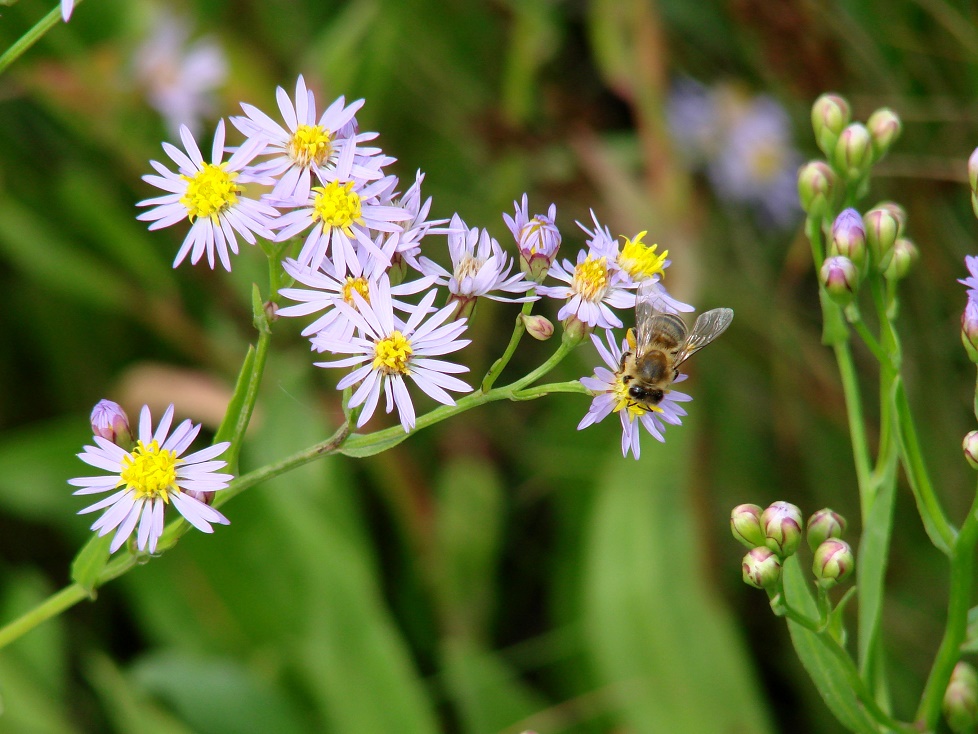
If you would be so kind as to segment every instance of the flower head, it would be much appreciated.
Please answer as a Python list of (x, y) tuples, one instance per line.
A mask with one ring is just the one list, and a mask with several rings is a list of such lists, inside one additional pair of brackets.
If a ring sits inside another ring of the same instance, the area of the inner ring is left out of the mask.
[[(595, 396), (586, 414), (577, 427), (580, 430), (602, 420), (613, 412), (618, 412), (622, 427), (622, 450), (624, 457), (631, 451), (636, 460), (640, 457), (639, 423), (657, 440), (664, 442), (665, 423), (680, 425), (681, 419), (687, 412), (678, 404), (692, 400), (692, 396), (667, 388), (661, 402), (654, 406), (636, 402), (630, 397), (621, 370), (622, 354), (629, 349), (627, 340), (623, 340), (620, 347), (609, 330), (606, 334), (606, 343), (596, 335), (592, 334), (591, 339), (608, 368), (597, 366), (593, 377), (582, 377), (580, 383)], [(676, 383), (687, 378), (684, 374), (678, 377)]]
[(132, 443), (132, 436), (127, 415), (120, 405), (112, 401), (104, 399), (98, 402), (92, 411), (90, 419), (93, 435), (102, 437), (112, 443), (129, 449)]
[(552, 203), (546, 215), (536, 214), (531, 218), (528, 213), (528, 196), (524, 194), (520, 203), (514, 202), (515, 216), (511, 217), (504, 213), (502, 218), (513, 235), (519, 249), (521, 270), (534, 282), (541, 282), (547, 274), (561, 244), (561, 235), (555, 223), (556, 213), (556, 205)]
[(163, 528), (165, 506), (171, 503), (186, 520), (203, 532), (213, 533), (212, 523), (228, 524), (228, 520), (219, 512), (196, 498), (196, 493), (210, 493), (227, 487), (233, 475), (217, 473), (227, 462), (213, 460), (230, 446), (227, 441), (182, 457), (201, 428), (187, 419), (170, 432), (174, 409), (171, 404), (154, 432), (148, 405), (141, 410), (136, 445), (129, 451), (98, 435), (93, 436), (96, 446), (86, 446), (79, 456), (85, 463), (108, 472), (107, 475), (71, 479), (68, 484), (82, 488), (75, 491), (76, 496), (115, 491), (112, 495), (82, 510), (78, 514), (106, 510), (91, 527), (101, 536), (116, 531), (109, 550), (113, 553), (129, 538), (138, 525), (137, 548), (154, 553)]
[(353, 323), (361, 335), (343, 340), (320, 334), (315, 340), (323, 349), (336, 353), (354, 355), (336, 361), (315, 363), (321, 367), (357, 367), (339, 381), (337, 388), (343, 389), (357, 385), (350, 400), (349, 408), (363, 407), (357, 425), (362, 427), (376, 410), (382, 388), (387, 398), (386, 409), (389, 414), (397, 406), (400, 421), (405, 431), (413, 430), (416, 420), (414, 406), (404, 378), (409, 378), (429, 396), (446, 405), (454, 405), (455, 401), (446, 391), (469, 392), (472, 388), (450, 374), (469, 371), (467, 367), (432, 358), (459, 350), (471, 342), (458, 338), (466, 328), (467, 322), (463, 319), (447, 323), (455, 309), (452, 303), (426, 318), (437, 292), (430, 290), (405, 322), (395, 317), (389, 293), (382, 288), (373, 293), (369, 304), (355, 291), (351, 293), (355, 307), (337, 301), (335, 308)]
[(254, 142), (243, 145), (225, 163), (224, 156), (225, 129), (223, 120), (218, 124), (212, 147), (211, 163), (205, 162), (190, 130), (183, 124), (179, 133), (187, 153), (166, 142), (162, 147), (179, 168), (175, 174), (158, 162), (151, 160), (151, 165), (161, 175), (145, 175), (142, 180), (171, 193), (163, 196), (138, 202), (138, 206), (154, 207), (136, 218), (151, 223), (149, 230), (157, 230), (188, 219), (192, 226), (174, 260), (174, 268), (190, 254), (191, 264), (196, 264), (206, 251), (209, 267), (215, 267), (215, 249), (222, 265), (228, 271), (232, 270), (228, 251), (238, 253), (237, 234), (250, 244), (255, 244), (255, 233), (271, 240), (273, 220), (279, 214), (274, 208), (244, 196), (242, 184), (256, 179), (241, 171), (265, 143)]

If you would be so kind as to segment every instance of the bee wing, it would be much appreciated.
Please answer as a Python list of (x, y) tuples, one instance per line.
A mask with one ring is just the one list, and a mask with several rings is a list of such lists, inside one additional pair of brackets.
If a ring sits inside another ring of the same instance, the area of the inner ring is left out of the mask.
[(677, 354), (675, 365), (677, 367), (685, 361), (693, 354), (713, 341), (725, 331), (732, 321), (734, 313), (732, 309), (726, 308), (718, 308), (703, 313), (698, 318), (684, 343)]
[(640, 283), (636, 297), (636, 339), (635, 350), (637, 354), (641, 355), (647, 352), (653, 341), (654, 335), (659, 334), (666, 330), (671, 320), (665, 315), (671, 311), (665, 301), (659, 295), (661, 286), (649, 279)]

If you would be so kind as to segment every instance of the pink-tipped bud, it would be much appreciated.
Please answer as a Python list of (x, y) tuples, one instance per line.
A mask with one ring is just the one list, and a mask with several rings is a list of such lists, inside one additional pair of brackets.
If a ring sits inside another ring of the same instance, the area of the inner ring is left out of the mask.
[(811, 114), (811, 119), (816, 141), (820, 149), (828, 156), (832, 155), (840, 134), (849, 123), (851, 118), (849, 103), (839, 95), (826, 93), (822, 95), (813, 103)]
[(865, 226), (866, 241), (874, 263), (879, 264), (889, 252), (902, 230), (902, 224), (893, 208), (887, 203), (883, 203), (866, 212), (863, 218)]
[(863, 219), (855, 208), (846, 208), (836, 218), (831, 229), (831, 254), (845, 256), (860, 270), (865, 263), (866, 243), (866, 233)]
[(520, 230), (517, 243), (520, 255), (520, 263), (521, 269), (527, 276), (529, 280), (539, 283), (544, 280), (558, 252), (561, 242), (561, 235), (554, 221), (548, 216), (537, 214), (524, 225)]
[(902, 124), (898, 116), (891, 109), (883, 107), (877, 110), (867, 120), (866, 126), (870, 133), (872, 144), (873, 157), (874, 161), (878, 160), (883, 157), (900, 134), (902, 130)]
[(811, 515), (808, 521), (806, 529), (806, 538), (809, 546), (813, 552), (825, 541), (831, 538), (840, 538), (847, 525), (845, 518), (827, 507)]
[(978, 364), (978, 302), (976, 302), (969, 297), (965, 310), (962, 314), (961, 325), (961, 338), (967, 354), (970, 360), (974, 363)]
[(962, 447), (964, 452), (965, 457), (971, 467), (978, 470), (978, 431), (974, 430), (966, 434), (962, 443)]
[(760, 522), (762, 508), (754, 504), (740, 504), (731, 511), (730, 523), (733, 537), (749, 548), (764, 546), (766, 541)]
[(805, 212), (812, 216), (816, 216), (827, 211), (837, 183), (837, 175), (825, 161), (816, 160), (808, 163), (800, 168), (798, 178), (798, 190), (800, 203)]
[(749, 551), (744, 557), (742, 563), (742, 575), (744, 582), (756, 588), (772, 588), (780, 581), (782, 566), (777, 554), (765, 547), (757, 547)]
[(872, 163), (872, 140), (869, 132), (865, 126), (859, 123), (854, 123), (847, 126), (840, 134), (831, 159), (836, 169), (850, 180), (856, 180), (864, 176), (868, 171)]
[(554, 327), (553, 323), (543, 316), (537, 315), (520, 315), (528, 334), (535, 339), (545, 341), (552, 337), (554, 331)]
[(765, 536), (765, 545), (784, 559), (793, 554), (797, 549), (800, 543), (802, 535), (802, 514), (798, 507), (788, 502), (779, 501), (769, 505), (761, 514), (761, 526)]
[(838, 303), (844, 306), (850, 303), (858, 287), (858, 271), (852, 261), (842, 255), (836, 255), (825, 259), (820, 271), (820, 278), (828, 294)]
[(913, 242), (905, 238), (898, 238), (890, 251), (881, 266), (883, 270), (884, 277), (891, 280), (899, 280), (905, 277), (919, 257), (919, 251)]
[(969, 157), (968, 162), (968, 172), (969, 184), (972, 191), (974, 193), (978, 192), (978, 148), (976, 148)]
[(94, 406), (90, 418), (93, 435), (106, 439), (128, 451), (134, 445), (127, 414), (117, 403), (103, 398)]
[(846, 542), (836, 538), (829, 538), (818, 546), (815, 551), (813, 565), (813, 572), (819, 585), (824, 589), (828, 589), (845, 580), (854, 571), (855, 558), (850, 546)]
[(978, 674), (973, 666), (960, 660), (953, 670), (942, 703), (942, 709), (948, 724), (953, 732), (972, 732), (978, 720)]

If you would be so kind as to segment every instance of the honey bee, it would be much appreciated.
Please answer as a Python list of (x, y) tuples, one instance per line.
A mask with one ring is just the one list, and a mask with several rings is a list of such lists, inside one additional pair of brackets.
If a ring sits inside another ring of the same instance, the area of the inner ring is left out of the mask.
[(662, 402), (666, 390), (679, 374), (679, 367), (693, 354), (713, 341), (725, 331), (733, 319), (733, 309), (718, 308), (700, 314), (690, 332), (680, 315), (667, 310), (659, 294), (661, 286), (651, 281), (645, 281), (639, 287), (636, 303), (636, 328), (628, 330), (626, 338), (630, 350), (623, 353), (619, 373), (631, 399), (648, 410)]

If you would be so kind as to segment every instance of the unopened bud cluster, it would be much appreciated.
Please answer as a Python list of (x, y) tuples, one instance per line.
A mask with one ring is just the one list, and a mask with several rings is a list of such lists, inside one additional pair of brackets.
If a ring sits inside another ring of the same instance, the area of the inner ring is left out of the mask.
[[(780, 582), (782, 562), (798, 550), (803, 536), (803, 520), (801, 510), (790, 502), (778, 501), (763, 509), (755, 504), (741, 504), (731, 511), (731, 528), (733, 536), (750, 549), (742, 562), (743, 580), (755, 588), (775, 589)], [(813, 570), (817, 583), (826, 590), (849, 577), (854, 567), (854, 556), (850, 546), (840, 538), (846, 527), (845, 518), (827, 508), (815, 513), (809, 518), (804, 533), (814, 555)]]

